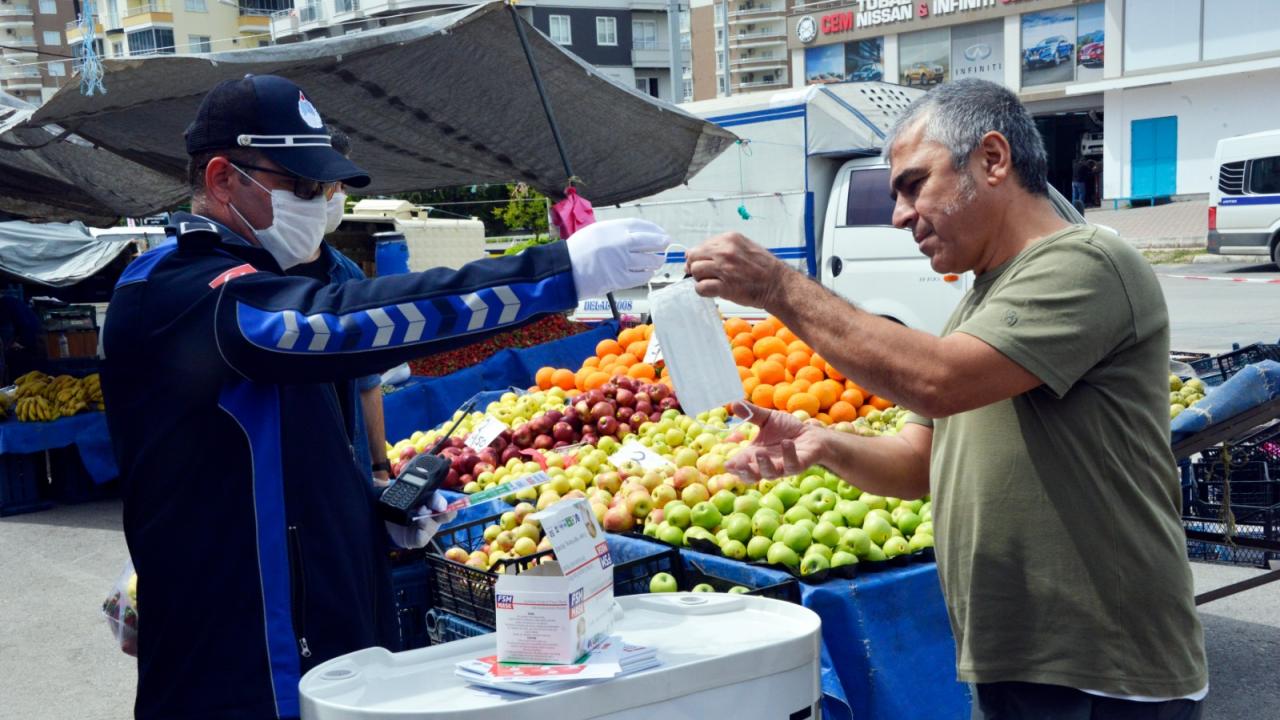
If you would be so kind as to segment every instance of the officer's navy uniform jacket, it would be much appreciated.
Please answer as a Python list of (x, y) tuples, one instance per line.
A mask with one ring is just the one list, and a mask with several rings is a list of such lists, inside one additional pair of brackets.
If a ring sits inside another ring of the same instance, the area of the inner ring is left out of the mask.
[(549, 312), (573, 308), (577, 296), (564, 243), (532, 248), (519, 255), (478, 261), (456, 270), (443, 269), (333, 285), (283, 274), (271, 255), (203, 217), (176, 215), (177, 240), (142, 255), (125, 269), (105, 319), (103, 383), (107, 417), (124, 484), (126, 539), (139, 576), (139, 677), (135, 713), (137, 718), (290, 718), (299, 716), (298, 680), (310, 668), (335, 656), (391, 641), (396, 628), (385, 557), (385, 529), (375, 513), (366, 467), (356, 467), (333, 383), (380, 371), (409, 359), (459, 345)]

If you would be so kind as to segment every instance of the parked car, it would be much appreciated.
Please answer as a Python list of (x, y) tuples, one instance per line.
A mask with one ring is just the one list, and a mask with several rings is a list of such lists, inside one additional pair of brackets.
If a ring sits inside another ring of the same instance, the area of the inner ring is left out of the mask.
[(849, 81), (879, 81), (883, 79), (883, 66), (879, 63), (868, 63), (861, 66), (848, 77)]
[(1080, 143), (1080, 154), (1083, 156), (1102, 156), (1104, 148), (1104, 136), (1102, 132), (1087, 132), (1082, 135)]
[(1046, 65), (1059, 65), (1064, 59), (1070, 62), (1074, 48), (1074, 43), (1061, 36), (1051, 36), (1043, 40), (1035, 46), (1024, 51), (1023, 66), (1028, 69)]
[(1090, 67), (1102, 67), (1104, 63), (1104, 43), (1100, 42), (1092, 42), (1082, 46), (1079, 51), (1077, 61), (1079, 65)]
[(1269, 256), (1272, 261), (1280, 266), (1280, 129), (1218, 140), (1215, 158), (1216, 171), (1209, 198), (1207, 250), (1214, 254), (1241, 254)]
[(907, 69), (904, 75), (907, 85), (930, 85), (944, 82), (945, 69), (941, 64), (919, 62), (914, 64)]

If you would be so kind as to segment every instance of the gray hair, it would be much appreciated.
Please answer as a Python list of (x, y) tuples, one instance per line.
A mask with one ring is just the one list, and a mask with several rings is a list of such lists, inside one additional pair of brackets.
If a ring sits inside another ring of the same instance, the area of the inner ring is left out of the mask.
[(978, 79), (965, 79), (936, 87), (923, 97), (917, 100), (898, 118), (885, 141), (882, 156), (887, 160), (894, 143), (903, 132), (920, 122), (924, 122), (924, 139), (942, 144), (950, 151), (955, 169), (962, 170), (986, 133), (997, 130), (1009, 141), (1014, 172), (1020, 185), (1031, 194), (1047, 195), (1047, 157), (1042, 138), (1031, 116), (1013, 92), (998, 84)]

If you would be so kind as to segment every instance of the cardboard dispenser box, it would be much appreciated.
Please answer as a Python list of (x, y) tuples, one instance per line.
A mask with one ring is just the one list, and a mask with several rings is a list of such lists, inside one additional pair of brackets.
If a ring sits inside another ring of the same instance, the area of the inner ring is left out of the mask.
[(579, 498), (560, 502), (535, 515), (552, 545), (558, 561), (541, 564), (519, 574), (499, 576), (495, 588), (497, 655), (499, 661), (550, 664), (572, 664), (603, 641), (612, 629), (614, 619), (613, 568), (604, 530), (598, 524), (587, 500)]

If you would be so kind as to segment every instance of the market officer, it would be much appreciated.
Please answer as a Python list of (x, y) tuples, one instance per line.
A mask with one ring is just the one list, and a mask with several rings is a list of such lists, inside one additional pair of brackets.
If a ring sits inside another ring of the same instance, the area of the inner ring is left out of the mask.
[(802, 424), (789, 415), (743, 405), (736, 410), (763, 425), (758, 439), (732, 462), (732, 469), (749, 477), (787, 475), (820, 463), (868, 492), (910, 499), (932, 492), (939, 572), (956, 641), (959, 679), (975, 684), (974, 716), (989, 718), (1197, 718), (1209, 679), (1180, 518), (1179, 485), (1170, 447), (1167, 408), (1169, 317), (1158, 281), (1143, 258), (1117, 236), (1093, 226), (1071, 226), (1057, 216), (1047, 195), (1045, 149), (1031, 117), (1011, 91), (987, 81), (966, 80), (936, 87), (902, 115), (886, 143), (898, 227), (909, 229), (937, 273), (974, 272), (975, 279), (940, 338), (861, 311), (737, 234), (719, 235), (687, 254), (700, 293), (767, 309), (849, 378), (917, 412), (897, 437), (863, 438)]
[(395, 619), (380, 535), (389, 531), (402, 546), (424, 546), (436, 524), (425, 520), (414, 527), (385, 526), (375, 515), (367, 472), (354, 462), (333, 385), (412, 358), (472, 341), (546, 313), (572, 309), (579, 297), (641, 284), (659, 265), (668, 237), (653, 224), (627, 220), (594, 224), (562, 242), (464, 266), (332, 285), (283, 273), (314, 254), (325, 228), (325, 186), (336, 181), (361, 188), (371, 181), (367, 174), (332, 148), (318, 111), (294, 83), (265, 74), (221, 83), (206, 95), (187, 133), (193, 214), (175, 214), (177, 241), (140, 256), (122, 274), (105, 321), (103, 382), (109, 424), (124, 483), (126, 538), (139, 575), (139, 599), (147, 618), (140, 624), (136, 718), (287, 718), (299, 715), (297, 687), (301, 674), (322, 661), (394, 638)]

